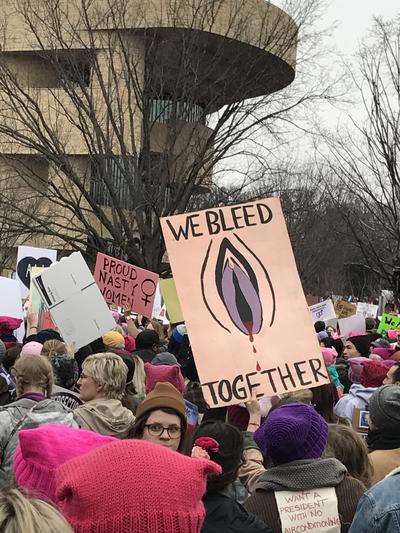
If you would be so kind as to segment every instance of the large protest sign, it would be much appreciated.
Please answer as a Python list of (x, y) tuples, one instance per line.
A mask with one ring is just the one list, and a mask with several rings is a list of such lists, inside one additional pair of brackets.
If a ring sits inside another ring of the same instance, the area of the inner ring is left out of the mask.
[(57, 251), (55, 250), (25, 246), (19, 246), (18, 248), (16, 272), (16, 278), (20, 284), (22, 297), (24, 298), (28, 296), (30, 288), (31, 270), (34, 267), (48, 267), (57, 260)]
[(340, 533), (341, 529), (341, 524), (338, 509), (338, 502), (335, 489), (334, 487), (327, 487), (301, 491), (275, 491), (275, 497), (281, 523), (281, 531), (287, 533), (307, 532), (308, 531), (332, 533)]
[(324, 301), (313, 305), (309, 307), (312, 317), (313, 323), (320, 320), (323, 321), (336, 318), (336, 315), (332, 301), (328, 299)]
[(176, 288), (175, 283), (173, 278), (166, 279), (160, 279), (160, 290), (163, 298), (170, 322), (174, 324), (184, 321), (184, 317), (182, 311), (180, 302), (178, 297)]
[(364, 318), (370, 317), (372, 318), (376, 318), (378, 311), (378, 305), (371, 304), (369, 303), (359, 302), (358, 304), (357, 302), (357, 307), (356, 314), (364, 316)]
[[(206, 400), (213, 407), (243, 402), (253, 394), (259, 397), (286, 392), (329, 382), (298, 274), (279, 199), (273, 198), (252, 203), (215, 209), (165, 218), (161, 222), (172, 270)], [(283, 341), (288, 329), (295, 324), (301, 335), (292, 336), (289, 344)], [(186, 259), (190, 257), (190, 269)]]
[(0, 316), (5, 316), (18, 319), (22, 319), (23, 315), (22, 302), (20, 289), (18, 281), (8, 278), (4, 277), (0, 277)]
[(347, 302), (343, 300), (337, 300), (334, 305), (335, 312), (337, 317), (340, 318), (346, 318), (348, 317), (356, 314), (357, 306), (354, 304)]
[(353, 315), (347, 318), (339, 319), (338, 321), (341, 337), (347, 338), (350, 333), (354, 332), (361, 333), (361, 334), (366, 332), (366, 328), (365, 319), (362, 315)]
[(97, 256), (94, 277), (106, 302), (116, 305), (123, 308), (130, 307), (133, 311), (146, 317), (151, 318), (158, 281), (158, 275), (154, 273), (98, 252)]
[(388, 331), (389, 330), (400, 330), (400, 317), (394, 315), (384, 314), (383, 314), (381, 318), (381, 319), (377, 332), (381, 334)]
[(76, 350), (102, 336), (107, 331), (115, 328), (115, 321), (85, 261), (80, 253), (76, 252), (31, 278), (47, 307), (64, 340), (69, 343), (75, 343)]

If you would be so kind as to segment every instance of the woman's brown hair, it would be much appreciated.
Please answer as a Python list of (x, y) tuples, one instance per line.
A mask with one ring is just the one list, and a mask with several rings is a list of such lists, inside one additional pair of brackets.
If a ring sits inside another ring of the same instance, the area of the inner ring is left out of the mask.
[(178, 416), (181, 421), (181, 436), (178, 449), (178, 452), (184, 453), (186, 446), (186, 439), (187, 423), (186, 418), (183, 418), (182, 415), (173, 409), (168, 407), (162, 408), (158, 407), (154, 409), (145, 413), (140, 417), (136, 418), (135, 423), (130, 433), (130, 438), (142, 439), (145, 426), (149, 417), (154, 411), (159, 410), (168, 414), (172, 414)]
[(52, 367), (47, 358), (43, 356), (33, 355), (25, 355), (17, 360), (12, 370), (12, 374), (16, 383), (17, 394), (18, 396), (24, 393), (31, 387), (41, 389), (50, 399), (54, 379)]
[(373, 472), (372, 466), (369, 460), (367, 447), (363, 439), (352, 427), (339, 424), (329, 424), (328, 439), (324, 457), (333, 457), (339, 460), (347, 468), (349, 475), (359, 480), (368, 488), (371, 484), (371, 479)]

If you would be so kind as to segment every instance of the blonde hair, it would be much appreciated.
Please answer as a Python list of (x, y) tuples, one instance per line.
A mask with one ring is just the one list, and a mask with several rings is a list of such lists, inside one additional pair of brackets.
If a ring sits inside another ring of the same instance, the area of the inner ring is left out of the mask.
[(151, 323), (151, 326), (155, 332), (156, 331), (158, 333), (160, 341), (163, 341), (165, 338), (165, 333), (164, 328), (162, 324), (158, 319), (154, 318), (152, 318), (148, 324), (147, 329), (152, 329), (150, 328), (148, 327)]
[(41, 355), (27, 355), (17, 360), (13, 368), (12, 373), (16, 383), (17, 394), (20, 395), (27, 391), (31, 387), (39, 388), (45, 392), (48, 398), (51, 396), (54, 377), (52, 367), (48, 359)]
[(368, 488), (371, 486), (371, 480), (373, 473), (373, 469), (368, 456), (368, 450), (364, 440), (352, 427), (339, 424), (329, 424), (327, 444), (323, 457), (333, 457), (339, 460), (347, 469), (349, 475), (359, 480)]
[(146, 395), (146, 377), (143, 360), (137, 355), (133, 355), (135, 366), (135, 370), (133, 378), (133, 384), (135, 388), (136, 392), (138, 396), (144, 398)]
[(73, 533), (73, 530), (60, 513), (53, 507), (49, 504), (37, 499), (31, 499), (26, 496), (19, 490), (15, 488), (11, 488), (0, 493), (0, 531), (4, 533)]
[(290, 398), (296, 401), (298, 401), (302, 403), (311, 404), (313, 400), (313, 395), (311, 390), (309, 389), (304, 389), (302, 390), (296, 390), (289, 393), (282, 394), (281, 397), (284, 398)]
[(106, 398), (113, 399), (117, 399), (121, 400), (125, 391), (128, 369), (123, 360), (119, 355), (108, 352), (95, 354), (86, 358), (82, 366), (82, 371), (87, 372), (90, 377), (99, 385)]
[(41, 355), (50, 358), (56, 354), (57, 353), (67, 353), (67, 348), (64, 342), (54, 339), (45, 342), (41, 351)]

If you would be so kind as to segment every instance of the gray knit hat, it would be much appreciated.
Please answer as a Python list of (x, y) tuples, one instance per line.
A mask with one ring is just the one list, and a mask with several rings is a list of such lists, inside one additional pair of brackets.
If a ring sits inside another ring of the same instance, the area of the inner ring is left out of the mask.
[(161, 352), (154, 357), (151, 362), (152, 365), (174, 365), (179, 364), (175, 356), (172, 354), (168, 352)]
[(6, 351), (6, 347), (2, 340), (0, 340), (0, 365), (2, 364)]
[(383, 429), (395, 432), (400, 431), (400, 386), (396, 385), (384, 385), (376, 390), (370, 399), (369, 406), (370, 418), (374, 425), (379, 429)]

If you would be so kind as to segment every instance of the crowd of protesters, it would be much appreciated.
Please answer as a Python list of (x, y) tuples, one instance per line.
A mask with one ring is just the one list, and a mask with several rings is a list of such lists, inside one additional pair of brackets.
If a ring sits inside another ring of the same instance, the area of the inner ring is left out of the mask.
[[(331, 383), (215, 410), (207, 407), (184, 323), (166, 328), (160, 321), (134, 317), (128, 309), (124, 314), (114, 313), (115, 328), (79, 351), (65, 344), (57, 330), (38, 330), (37, 315), (28, 311), (25, 341), (20, 345), (14, 335), (17, 320), (0, 316), (0, 531), (7, 533), (129, 533), (251, 533), (286, 532), (287, 510), (280, 503), (283, 496), (321, 492), (332, 510), (332, 524), (321, 522), (318, 531), (362, 533), (400, 532), (400, 352), (397, 330), (378, 336), (375, 321), (367, 318), (366, 333), (353, 333), (346, 339), (320, 321), (314, 327)], [(366, 413), (368, 427), (357, 426), (361, 414)], [(291, 532), (309, 531), (295, 521)]]

